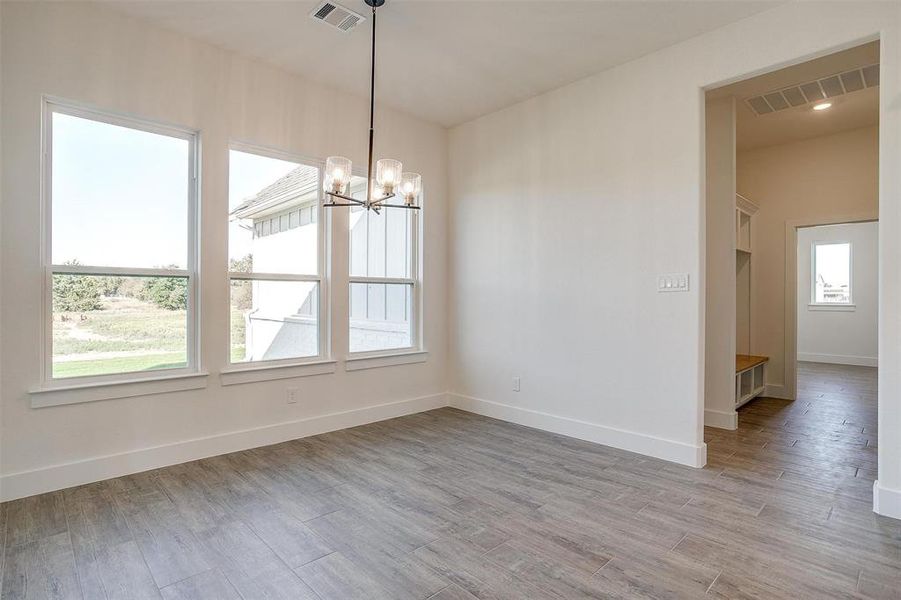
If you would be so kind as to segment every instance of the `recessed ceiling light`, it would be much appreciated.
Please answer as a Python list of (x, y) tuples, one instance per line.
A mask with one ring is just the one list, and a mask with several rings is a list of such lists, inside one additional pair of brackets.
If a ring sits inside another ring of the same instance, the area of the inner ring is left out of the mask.
[(832, 106), (832, 102), (823, 102), (817, 104), (813, 106), (813, 110), (818, 111), (826, 110)]

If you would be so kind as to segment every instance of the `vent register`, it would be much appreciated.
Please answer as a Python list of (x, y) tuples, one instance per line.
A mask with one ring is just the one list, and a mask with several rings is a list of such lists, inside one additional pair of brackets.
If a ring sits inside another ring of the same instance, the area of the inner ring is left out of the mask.
[(321, 21), (343, 32), (348, 32), (365, 20), (365, 17), (336, 3), (326, 0), (317, 5), (310, 15), (314, 20)]
[(879, 86), (879, 64), (874, 64), (834, 75), (817, 80), (751, 97), (745, 100), (747, 104), (752, 110), (758, 116), (820, 101), (867, 88)]

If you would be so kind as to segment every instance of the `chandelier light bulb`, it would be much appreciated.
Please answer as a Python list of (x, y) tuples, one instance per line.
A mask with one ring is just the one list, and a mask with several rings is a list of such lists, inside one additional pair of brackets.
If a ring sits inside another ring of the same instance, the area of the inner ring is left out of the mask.
[(383, 191), (385, 196), (393, 194), (395, 189), (400, 183), (402, 168), (402, 162), (391, 159), (379, 159), (376, 164), (376, 182), (378, 187)]
[(404, 201), (407, 206), (413, 206), (421, 193), (421, 187), (422, 187), (420, 174), (411, 172), (402, 173), (400, 188)]
[(324, 189), (327, 193), (346, 194), (350, 182), (350, 178), (352, 171), (352, 163), (349, 159), (339, 156), (332, 156), (327, 158), (326, 165), (324, 183)]

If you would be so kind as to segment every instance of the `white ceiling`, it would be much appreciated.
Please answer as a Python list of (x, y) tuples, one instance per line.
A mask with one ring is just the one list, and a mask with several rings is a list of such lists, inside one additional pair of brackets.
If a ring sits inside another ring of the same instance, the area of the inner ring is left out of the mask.
[[(446, 126), (458, 124), (775, 6), (781, 2), (761, 1), (603, 1), (548, 0), (544, 2), (515, 0), (472, 1), (464, 0), (390, 0), (378, 11), (379, 69), (377, 75), (377, 101)], [(317, 3), (306, 1), (144, 1), (108, 3), (116, 10), (251, 57), (257, 58), (336, 88), (368, 96), (369, 20), (346, 35), (308, 17)], [(343, 0), (339, 3), (363, 14), (369, 9), (361, 0)]]
[(800, 106), (758, 116), (751, 109), (744, 101), (750, 97), (804, 83), (853, 69), (879, 63), (879, 41), (863, 45), (808, 61), (707, 92), (708, 98), (717, 98), (731, 95), (736, 97), (736, 148), (741, 151), (798, 141), (879, 124), (879, 88), (875, 87), (849, 93), (830, 99), (832, 107), (823, 111), (813, 111), (811, 105)]

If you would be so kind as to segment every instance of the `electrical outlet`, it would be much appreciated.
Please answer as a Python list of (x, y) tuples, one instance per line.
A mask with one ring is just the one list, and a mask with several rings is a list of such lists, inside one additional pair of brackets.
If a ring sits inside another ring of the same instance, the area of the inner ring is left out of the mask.
[(513, 383), (512, 388), (514, 392), (518, 392), (520, 391), (521, 383), (520, 377), (513, 377)]
[(287, 404), (296, 404), (298, 399), (299, 391), (297, 388), (291, 388), (287, 390)]

